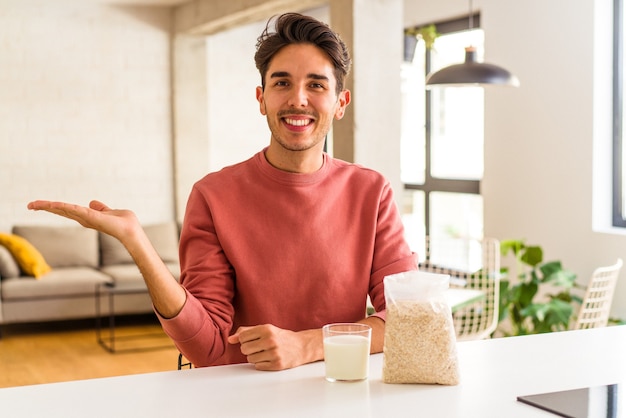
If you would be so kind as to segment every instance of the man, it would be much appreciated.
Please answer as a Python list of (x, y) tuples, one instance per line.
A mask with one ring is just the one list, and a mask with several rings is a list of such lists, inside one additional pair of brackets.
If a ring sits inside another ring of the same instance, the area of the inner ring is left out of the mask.
[[(261, 113), (266, 116), (271, 133), (269, 146), (248, 160), (208, 175), (195, 184), (189, 198), (180, 241), (181, 284), (174, 279), (159, 258), (133, 213), (127, 210), (114, 210), (97, 201), (91, 202), (89, 208), (58, 202), (37, 201), (29, 204), (29, 209), (49, 211), (75, 220), (82, 225), (112, 235), (122, 242), (141, 270), (163, 328), (184, 355), (197, 366), (250, 362), (259, 370), (280, 370), (323, 359), (322, 325), (333, 322), (362, 322), (372, 326), (372, 352), (382, 352), (384, 332), (384, 276), (417, 268), (415, 257), (404, 240), (403, 229), (389, 183), (377, 172), (331, 158), (323, 152), (324, 141), (334, 119), (341, 119), (350, 101), (350, 92), (344, 89), (344, 80), (350, 68), (350, 58), (344, 43), (327, 25), (310, 17), (288, 12), (275, 20), (275, 32), (270, 31), (270, 22), (258, 40), (255, 59), (263, 84), (255, 90)], [(365, 310), (368, 293), (377, 313), (366, 318)]]

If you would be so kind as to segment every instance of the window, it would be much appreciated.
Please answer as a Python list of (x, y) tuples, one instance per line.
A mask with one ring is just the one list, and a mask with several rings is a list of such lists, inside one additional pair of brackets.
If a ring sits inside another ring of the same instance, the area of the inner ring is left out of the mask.
[[(483, 238), (483, 210), (480, 183), (483, 173), (484, 92), (481, 87), (446, 87), (425, 91), (425, 77), (432, 71), (464, 61), (465, 47), (476, 46), (479, 61), (484, 53), (484, 32), (480, 29), (467, 30), (468, 18), (436, 24), (439, 34), (432, 49), (427, 49), (423, 41), (418, 41), (413, 59), (404, 63), (401, 71), (402, 79), (402, 99), (401, 176), (405, 187), (402, 210), (408, 240), (413, 250), (423, 254), (423, 236)], [(475, 15), (472, 20), (477, 23), (479, 15)]]
[(618, 227), (626, 227), (626, 170), (623, 168), (626, 161), (624, 142), (625, 133), (624, 130), (626, 126), (624, 110), (624, 68), (623, 61), (626, 48), (626, 42), (624, 38), (624, 32), (625, 12), (622, 0), (614, 0), (614, 40), (613, 97), (613, 112), (614, 116), (613, 133), (613, 218), (613, 226)]

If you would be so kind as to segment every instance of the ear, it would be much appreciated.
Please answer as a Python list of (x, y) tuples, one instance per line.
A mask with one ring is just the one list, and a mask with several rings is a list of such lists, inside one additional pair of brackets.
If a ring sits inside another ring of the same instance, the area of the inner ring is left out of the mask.
[(350, 91), (348, 90), (342, 90), (338, 96), (338, 102), (337, 107), (335, 111), (335, 119), (339, 120), (343, 118), (345, 111), (351, 100)]
[(257, 86), (256, 89), (256, 98), (259, 103), (260, 107), (260, 113), (266, 117), (266, 113), (264, 100), (263, 93), (263, 89), (261, 86)]

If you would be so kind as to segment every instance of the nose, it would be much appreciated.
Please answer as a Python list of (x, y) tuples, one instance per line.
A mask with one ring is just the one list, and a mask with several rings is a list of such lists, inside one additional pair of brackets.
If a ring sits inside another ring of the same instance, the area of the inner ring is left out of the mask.
[(294, 86), (291, 90), (288, 100), (288, 105), (291, 107), (306, 107), (308, 104), (308, 98), (305, 86)]

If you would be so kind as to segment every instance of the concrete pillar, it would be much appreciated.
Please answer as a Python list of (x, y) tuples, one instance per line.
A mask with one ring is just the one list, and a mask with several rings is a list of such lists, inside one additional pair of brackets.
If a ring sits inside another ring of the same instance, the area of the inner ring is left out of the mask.
[(173, 67), (173, 75), (174, 127), (175, 191), (176, 217), (178, 222), (182, 221), (189, 193), (194, 183), (206, 174), (209, 163), (210, 148), (208, 120), (208, 110), (209, 102), (208, 98), (207, 55), (206, 39), (201, 36), (176, 35), (174, 40)]
[(352, 91), (352, 103), (343, 119), (334, 123), (333, 134), (333, 153), (335, 157), (367, 166), (380, 172), (388, 178), (391, 183), (398, 203), (402, 188), (400, 173), (401, 94), (400, 66), (402, 61), (403, 29), (403, 0), (330, 0), (330, 24), (340, 35), (350, 49), (353, 60), (352, 72), (345, 86)]

